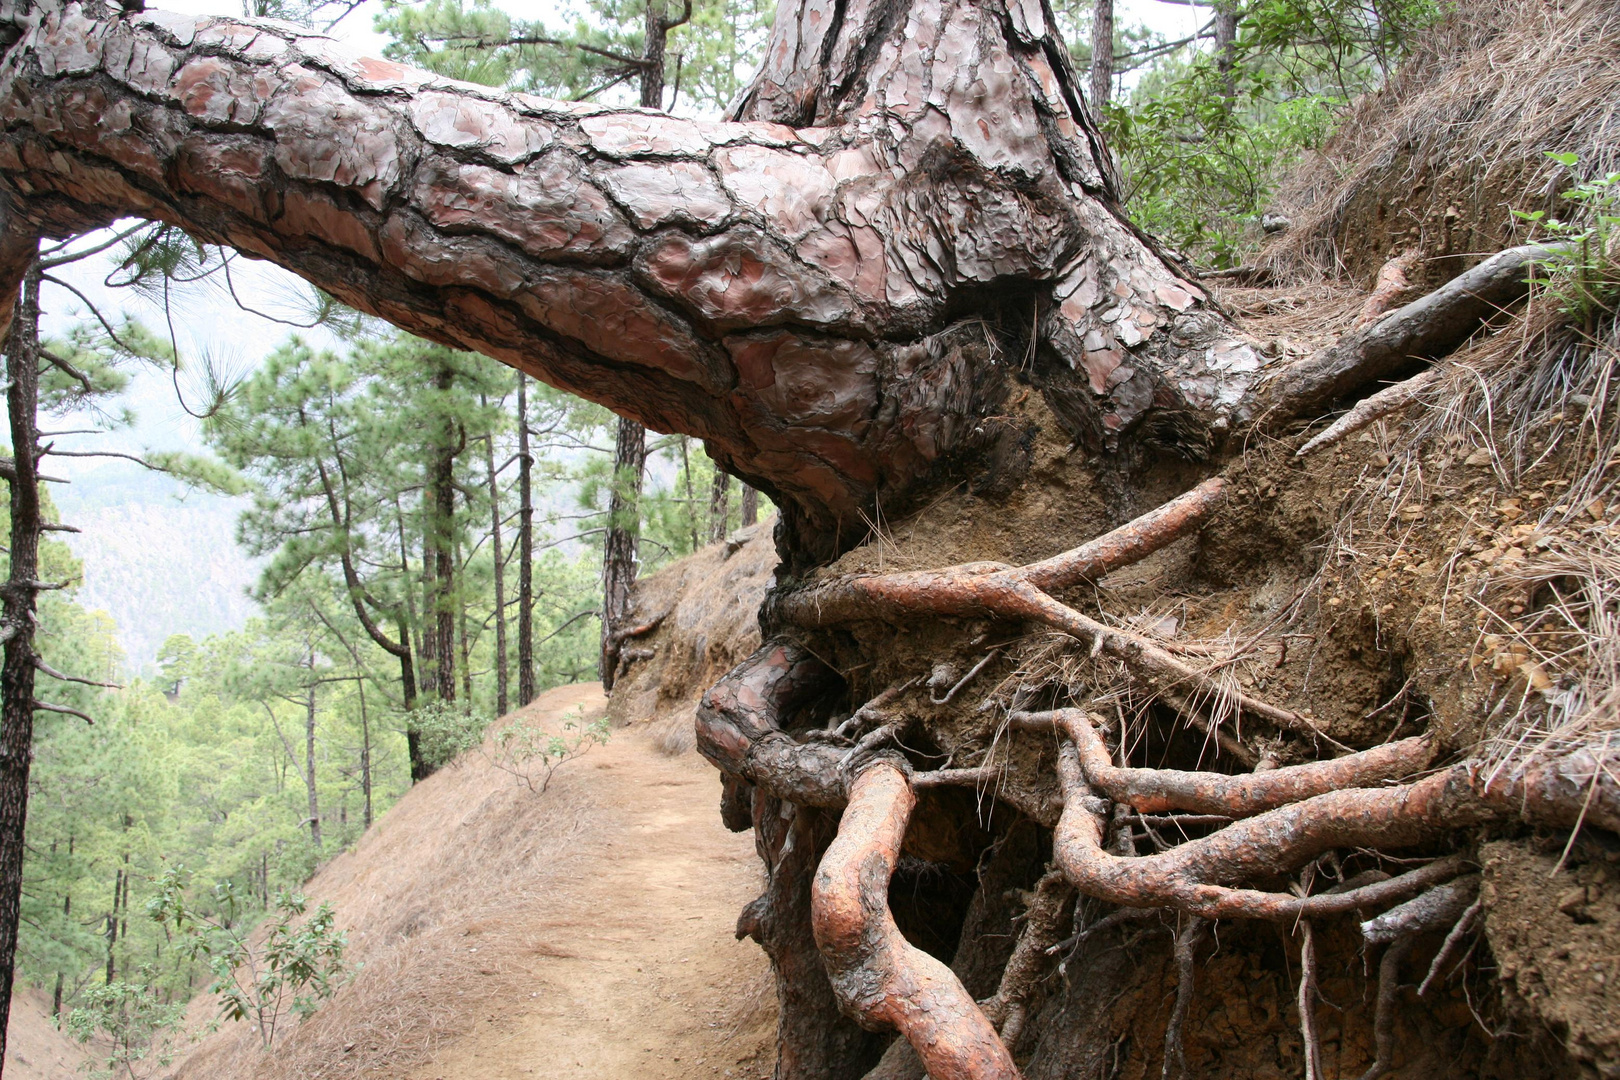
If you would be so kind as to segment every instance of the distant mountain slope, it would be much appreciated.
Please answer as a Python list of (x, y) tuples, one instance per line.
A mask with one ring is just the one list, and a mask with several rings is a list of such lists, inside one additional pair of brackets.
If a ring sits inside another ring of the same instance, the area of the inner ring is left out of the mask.
[(241, 627), (258, 609), (246, 592), (257, 577), (258, 567), (235, 544), (235, 523), (242, 504), (237, 500), (190, 492), (172, 480), (126, 462), (75, 472), (71, 484), (53, 487), (52, 493), (64, 520), (82, 532), (63, 536), (84, 564), (85, 581), (78, 598), (86, 608), (106, 610), (116, 622), (129, 669), (135, 673), (152, 660), (165, 638), (178, 632), (200, 637)]

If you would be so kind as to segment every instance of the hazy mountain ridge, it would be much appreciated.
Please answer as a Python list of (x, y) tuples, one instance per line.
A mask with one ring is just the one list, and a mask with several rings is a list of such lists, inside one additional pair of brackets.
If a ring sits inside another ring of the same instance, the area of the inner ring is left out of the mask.
[(63, 536), (84, 566), (84, 581), (77, 595), (82, 606), (105, 611), (114, 618), (129, 670), (136, 671), (152, 660), (164, 640), (173, 633), (187, 633), (197, 638), (238, 628), (259, 609), (246, 592), (258, 575), (258, 567), (235, 543), (236, 520), (242, 501), (190, 491), (166, 476), (149, 473), (134, 465), (117, 464), (85, 471), (52, 492), (63, 520), (82, 531)]

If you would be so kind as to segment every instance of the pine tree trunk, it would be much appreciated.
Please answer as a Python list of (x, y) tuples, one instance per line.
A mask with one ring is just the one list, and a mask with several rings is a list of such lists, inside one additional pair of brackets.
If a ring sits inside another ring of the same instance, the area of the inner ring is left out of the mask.
[(519, 500), (518, 659), (518, 705), (525, 706), (536, 697), (533, 628), (533, 547), (532, 458), (528, 422), (526, 376), (520, 371), (517, 376), (519, 453)]
[(758, 490), (744, 483), (740, 501), (741, 527), (748, 527), (756, 524), (758, 520)]
[(606, 691), (611, 692), (622, 645), (622, 631), (637, 570), (637, 545), (640, 523), (640, 496), (646, 461), (646, 428), (632, 419), (620, 418), (615, 446), (613, 479), (609, 501), (607, 530), (604, 538), (602, 632), (600, 678)]
[[(323, 842), (317, 783), (316, 738), (317, 711), (316, 706), (316, 691), (313, 685), (307, 690), (305, 734), (306, 763), (305, 774), (307, 807), (312, 845), (318, 853), (323, 850)], [(310, 665), (313, 678), (313, 656)]]
[[(494, 587), (495, 672), (496, 678), (497, 716), (505, 716), (509, 709), (504, 554), (501, 525), (502, 520), (500, 492), (495, 463), (493, 434), (485, 438), (489, 496), (491, 511), (491, 535)], [(481, 404), (488, 405), (481, 396)]]
[[(7, 408), (13, 459), (8, 479), (10, 498), (9, 574), (0, 596), (0, 631), (7, 635), (0, 670), (0, 1063), (6, 1060), (5, 1026), (12, 996), (20, 917), (29, 776), (32, 758), (35, 668), (34, 619), (38, 574), (38, 546), (42, 516), (37, 474), (38, 331), (40, 273), (31, 249), (23, 260), (27, 269), (7, 346)], [(18, 238), (6, 238), (0, 247), (12, 247)]]
[(728, 532), (731, 476), (716, 466), (712, 482), (709, 506), (709, 543), (717, 543), (723, 540)]
[[(431, 651), (435, 668), (434, 689), (440, 701), (456, 701), (455, 657), (456, 585), (454, 546), (455, 495), (454, 470), (456, 452), (454, 420), (446, 416), (441, 418), (432, 445), (426, 498), (430, 499), (427, 534), (432, 556), (432, 601), (425, 614), (429, 622), (428, 634), (432, 640)], [(446, 363), (435, 373), (434, 387), (446, 396), (454, 383), (454, 371)]]
[(1099, 109), (1111, 99), (1113, 88), (1113, 57), (1115, 26), (1113, 0), (1094, 0), (1092, 31), (1092, 53), (1090, 73), (1091, 104)]
[(371, 739), (368, 714), (364, 688), (363, 678), (356, 682), (362, 725), (361, 776), (364, 807), (363, 812), (363, 829), (369, 830), (373, 822), (373, 788)]

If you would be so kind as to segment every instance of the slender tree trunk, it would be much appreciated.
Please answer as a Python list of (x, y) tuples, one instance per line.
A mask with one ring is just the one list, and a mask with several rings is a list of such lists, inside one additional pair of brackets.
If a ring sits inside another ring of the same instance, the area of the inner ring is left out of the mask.
[(32, 754), (35, 669), (34, 641), (39, 539), (42, 517), (37, 471), (38, 336), (40, 271), (36, 260), (30, 259), (7, 346), (7, 408), (13, 460), (8, 478), (10, 498), (10, 573), (1, 593), (0, 632), (6, 635), (3, 661), (0, 665), (0, 1063), (6, 1059), (5, 1031), (13, 987), (25, 849), (27, 797)]
[(1233, 0), (1220, 0), (1215, 5), (1214, 25), (1216, 62), (1218, 70), (1222, 77), (1222, 95), (1230, 102), (1236, 95), (1235, 73), (1238, 12)]
[[(305, 735), (306, 763), (305, 776), (308, 814), (312, 844), (318, 853), (323, 849), (323, 840), (318, 796), (316, 748), (317, 700), (316, 688), (312, 685), (307, 689)], [(311, 657), (311, 673), (313, 676), (313, 657)]]
[[(455, 442), (457, 431), (454, 419), (446, 414), (436, 422), (428, 472), (426, 540), (432, 553), (432, 600), (425, 611), (435, 671), (434, 688), (441, 701), (451, 702), (456, 699), (455, 646), (456, 579), (454, 550), (455, 520), (455, 499), (454, 468), (457, 449)], [(454, 381), (454, 369), (446, 362), (434, 374), (434, 387), (446, 399)]]
[(495, 463), (494, 438), (492, 434), (485, 438), (489, 494), (491, 510), (491, 534), (494, 586), (495, 673), (496, 679), (497, 715), (503, 716), (509, 711), (509, 692), (508, 681), (504, 552), (501, 527), (501, 499)]
[(1100, 114), (1101, 108), (1111, 100), (1114, 74), (1113, 64), (1115, 31), (1114, 0), (1094, 0), (1092, 30), (1092, 53), (1090, 73), (1091, 105)]
[(646, 460), (645, 427), (633, 420), (621, 417), (618, 425), (603, 563), (602, 645), (599, 672), (605, 690), (611, 692), (622, 642), (619, 632), (629, 608), (630, 591), (636, 577), (637, 545), (640, 523), (640, 496)]
[(758, 491), (753, 487), (745, 483), (742, 487), (740, 502), (741, 527), (746, 527), (754, 525), (758, 522)]
[(364, 679), (359, 679), (356, 684), (358, 693), (362, 727), (361, 769), (362, 790), (364, 804), (363, 815), (363, 828), (368, 831), (373, 822), (373, 803), (372, 754), (368, 712), (364, 689)]
[(520, 371), (517, 376), (517, 400), (519, 447), (519, 489), (518, 668), (518, 704), (523, 707), (535, 698), (536, 691), (533, 627), (533, 526), (532, 477), (533, 457), (531, 453), (527, 406), (526, 375)]
[(716, 465), (711, 488), (709, 511), (709, 543), (717, 543), (724, 539), (728, 532), (731, 479), (730, 475)]
[(692, 480), (689, 441), (687, 435), (678, 436), (681, 452), (684, 493), (685, 516), (688, 524), (690, 549), (695, 552), (700, 545), (698, 522), (697, 502)]
[[(465, 589), (457, 589), (455, 593), (455, 608), (457, 627), (458, 653), (464, 711), (471, 713), (473, 698), (469, 638)], [(458, 535), (455, 544), (455, 563), (458, 568), (463, 565), (463, 546)], [(473, 509), (469, 498), (468, 512)]]

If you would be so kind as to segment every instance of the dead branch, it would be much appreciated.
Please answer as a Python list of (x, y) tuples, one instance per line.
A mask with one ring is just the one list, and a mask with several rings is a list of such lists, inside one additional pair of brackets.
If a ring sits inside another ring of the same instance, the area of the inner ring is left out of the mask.
[(1112, 800), (1130, 804), (1137, 812), (1190, 811), (1198, 814), (1243, 817), (1340, 789), (1369, 787), (1412, 776), (1426, 766), (1433, 751), (1426, 737), (1415, 737), (1340, 758), (1241, 775), (1159, 769), (1117, 768), (1094, 725), (1106, 726), (1106, 722), (1075, 708), (1046, 713), (1021, 713), (1012, 715), (1014, 726), (1050, 728), (1054, 723), (1074, 740), (1088, 782)]
[(991, 1023), (947, 965), (905, 942), (889, 911), (887, 892), (915, 800), (905, 773), (891, 764), (878, 761), (855, 777), (837, 835), (825, 854), (813, 881), (811, 903), (814, 936), (839, 1003), (845, 1014), (871, 1030), (897, 1029), (908, 1039), (933, 1080), (1018, 1080), (1020, 1073)]

